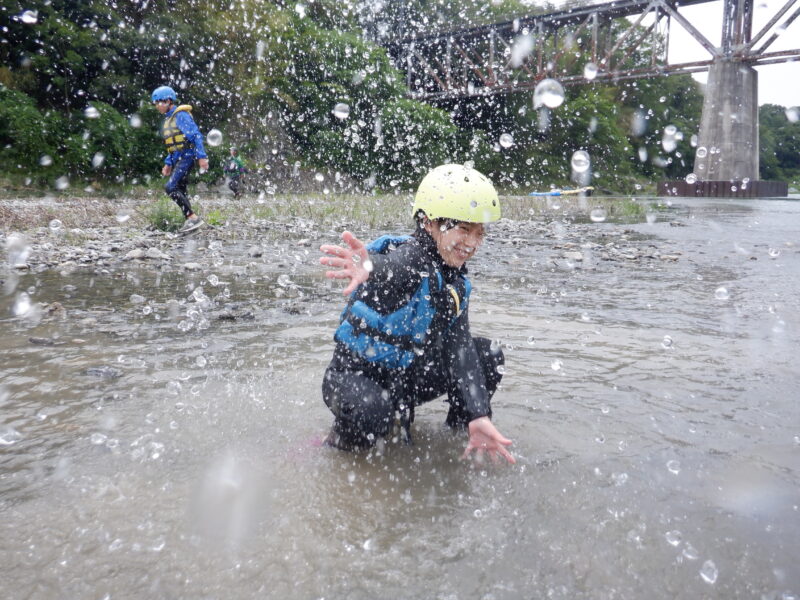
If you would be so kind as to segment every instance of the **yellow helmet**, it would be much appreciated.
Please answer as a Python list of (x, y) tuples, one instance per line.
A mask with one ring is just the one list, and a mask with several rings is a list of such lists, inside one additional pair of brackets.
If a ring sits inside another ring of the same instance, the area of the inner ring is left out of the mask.
[(487, 223), (497, 221), (502, 216), (498, 195), (491, 181), (481, 173), (471, 168), (457, 164), (446, 164), (435, 168), (426, 175), (418, 187), (415, 197), (412, 216), (416, 216), (421, 209), (430, 220), (447, 219), (476, 223)]

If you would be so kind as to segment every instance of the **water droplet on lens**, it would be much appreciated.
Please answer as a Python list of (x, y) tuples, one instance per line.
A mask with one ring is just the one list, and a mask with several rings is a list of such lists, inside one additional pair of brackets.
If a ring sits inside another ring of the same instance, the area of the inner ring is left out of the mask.
[(532, 345), (531, 346), (535, 344), (535, 340), (534, 336), (529, 336), (527, 339), (527, 340), (528, 345)]
[(800, 109), (797, 107), (791, 107), (786, 109), (785, 113), (788, 120), (792, 123), (797, 123), (800, 118)]
[(696, 175), (694, 173), (690, 173), (686, 176), (685, 180), (688, 184), (692, 184), (696, 183), (697, 179)]
[(601, 207), (594, 207), (590, 213), (590, 220), (596, 223), (605, 221), (607, 217), (607, 213), (605, 209)]
[(583, 173), (589, 169), (591, 162), (589, 154), (583, 150), (579, 150), (574, 152), (571, 159), (571, 167), (574, 172), (579, 173)]
[(703, 564), (700, 573), (701, 576), (704, 581), (709, 584), (713, 584), (716, 582), (718, 575), (718, 570), (715, 564), (712, 560), (706, 560)]
[(673, 546), (676, 547), (681, 543), (682, 539), (682, 535), (680, 531), (676, 530), (671, 530), (673, 531), (669, 531), (664, 535), (668, 543)]
[(561, 105), (564, 100), (564, 90), (562, 85), (554, 79), (550, 78), (546, 78), (539, 82), (536, 87), (534, 92), (533, 103), (535, 109), (544, 106), (550, 108), (555, 108)]
[(141, 117), (137, 114), (133, 114), (129, 119), (129, 123), (131, 127), (136, 128), (137, 128), (141, 127), (142, 123)]
[(701, 146), (697, 148), (696, 153), (696, 157), (699, 158), (704, 158), (706, 157), (708, 153), (707, 148)]
[(612, 473), (611, 478), (615, 485), (619, 486), (623, 485), (627, 482), (628, 478), (628, 474), (623, 472), (624, 473)]
[(348, 118), (350, 113), (350, 108), (348, 104), (344, 103), (337, 103), (334, 107), (332, 111), (335, 117), (341, 120)]
[(92, 106), (88, 106), (84, 111), (85, 117), (91, 119), (95, 119), (100, 117), (100, 113), (96, 107)]
[(559, 359), (556, 359), (552, 361), (550, 366), (552, 370), (557, 371), (561, 370), (561, 369), (563, 365), (563, 361)]
[(55, 185), (56, 189), (61, 190), (67, 189), (69, 186), (69, 178), (66, 176), (61, 176), (55, 180)]
[(325, 178), (323, 174), (321, 173), (316, 173), (315, 176), (315, 180), (318, 182), (323, 182)]
[(714, 295), (717, 300), (725, 300), (729, 299), (729, 291), (723, 286), (719, 286), (715, 291)]
[(512, 135), (508, 133), (500, 134), (499, 143), (503, 148), (509, 148), (514, 144), (514, 140)]
[(205, 367), (207, 363), (207, 359), (203, 356), (202, 355), (197, 357), (195, 363), (196, 361), (197, 366), (201, 368)]
[(673, 343), (671, 336), (667, 335), (665, 335), (663, 339), (661, 344), (664, 349), (668, 349), (672, 347)]
[(780, 249), (774, 248), (769, 248), (768, 253), (771, 258), (775, 258), (779, 257), (781, 253)]
[(676, 474), (680, 473), (681, 467), (679, 460), (671, 460), (666, 463), (667, 468), (672, 474)]
[(41, 156), (39, 160), (39, 164), (42, 166), (48, 166), (52, 165), (53, 161), (52, 157), (46, 154)]
[(0, 427), (0, 446), (9, 446), (14, 444), (22, 439), (22, 435), (18, 431), (12, 427), (7, 425)]
[(592, 62), (588, 62), (584, 67), (583, 74), (585, 78), (589, 80), (593, 80), (597, 75), (599, 70), (597, 65)]
[(30, 10), (25, 10), (19, 17), (19, 19), (22, 23), (30, 25), (38, 23), (38, 11)]
[(699, 554), (696, 549), (690, 543), (686, 543), (684, 548), (682, 552), (682, 555), (689, 560), (696, 560), (699, 558)]
[(223, 135), (221, 131), (217, 129), (211, 129), (207, 135), (207, 142), (210, 146), (214, 146), (214, 147), (218, 146), (222, 143), (223, 139)]
[(62, 223), (59, 219), (54, 219), (49, 222), (49, 227), (53, 232), (60, 230), (62, 227)]

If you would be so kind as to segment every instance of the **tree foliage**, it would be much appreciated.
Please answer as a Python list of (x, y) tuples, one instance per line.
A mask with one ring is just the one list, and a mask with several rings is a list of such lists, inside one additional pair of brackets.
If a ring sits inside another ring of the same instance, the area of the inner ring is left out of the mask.
[[(598, 185), (621, 190), (632, 180), (684, 177), (691, 170), (695, 152), (690, 140), (698, 128), (703, 94), (690, 76), (661, 77), (616, 85), (593, 84), (568, 89), (565, 104), (551, 111), (534, 110), (529, 94), (473, 98), (430, 105), (407, 98), (403, 74), (394, 67), (383, 46), (392, 39), (531, 15), (531, 8), (517, 0), (487, 1), (417, 0), (352, 4), (323, 0), (307, 3), (253, 0), (135, 0), (109, 3), (96, 0), (9, 0), (0, 10), (0, 156), (4, 171), (26, 174), (46, 183), (67, 172), (74, 180), (131, 181), (157, 175), (164, 148), (156, 133), (160, 117), (149, 103), (149, 92), (158, 85), (172, 85), (183, 103), (190, 103), (201, 130), (220, 129), (227, 143), (239, 145), (254, 164), (301, 165), (308, 169), (334, 171), (362, 189), (412, 187), (427, 169), (444, 161), (472, 161), (509, 191), (570, 184), (570, 158), (577, 149), (589, 152)], [(763, 178), (797, 177), (797, 124), (789, 124), (780, 107), (762, 107), (761, 128)], [(554, 68), (555, 74), (577, 72), (585, 62), (576, 46)], [(220, 175), (217, 163), (225, 154), (225, 146), (211, 149), (212, 177)], [(644, 49), (625, 56), (632, 65), (645, 60)], [(668, 147), (663, 138), (671, 130), (675, 144)], [(550, 5), (536, 8), (539, 13), (554, 10)], [(646, 44), (661, 44), (648, 36)]]

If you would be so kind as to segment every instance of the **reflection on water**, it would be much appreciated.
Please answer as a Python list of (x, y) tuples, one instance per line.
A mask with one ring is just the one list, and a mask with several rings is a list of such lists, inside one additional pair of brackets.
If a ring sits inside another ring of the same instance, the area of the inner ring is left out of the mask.
[[(547, 225), (552, 238), (522, 226), (511, 238), (497, 228), (472, 267), (475, 294), (471, 315), (475, 332), (501, 340), (507, 358), (506, 375), (495, 401), (496, 421), (513, 442), (518, 466), (469, 465), (457, 460), (466, 440), (442, 429), (444, 406), (438, 402), (418, 410), (414, 448), (388, 443), (366, 454), (348, 455), (319, 447), (331, 419), (318, 391), (342, 300), (337, 288), (322, 279), (311, 251), (272, 247), (257, 257), (247, 242), (216, 242), (209, 271), (162, 271), (127, 264), (107, 273), (26, 273), (2, 299), (0, 329), (0, 594), (10, 598), (268, 597), (337, 598), (486, 598), (791, 597), (800, 593), (798, 502), (800, 435), (793, 350), (798, 336), (798, 204), (755, 201), (674, 204), (671, 214), (620, 227), (607, 220), (588, 224), (574, 247), (555, 249), (575, 226), (558, 220)], [(602, 257), (603, 248), (624, 238), (653, 245), (678, 259)], [(17, 290), (45, 309), (37, 316), (14, 313)]]

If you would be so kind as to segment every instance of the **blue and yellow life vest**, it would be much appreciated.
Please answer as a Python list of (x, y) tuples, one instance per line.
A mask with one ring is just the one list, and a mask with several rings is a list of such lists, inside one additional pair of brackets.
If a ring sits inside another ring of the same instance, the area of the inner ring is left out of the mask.
[(177, 125), (177, 113), (184, 111), (191, 113), (192, 105), (179, 105), (172, 114), (164, 119), (161, 128), (161, 134), (167, 147), (167, 151), (170, 153), (184, 149), (189, 145), (186, 140), (185, 136)]
[[(469, 280), (464, 276), (465, 290), (461, 299), (453, 286), (444, 285), (442, 274), (436, 269), (434, 273), (422, 277), (422, 282), (407, 303), (392, 313), (382, 314), (356, 298), (362, 289), (356, 290), (342, 313), (340, 324), (335, 333), (334, 339), (342, 343), (352, 352), (372, 363), (377, 363), (389, 368), (406, 368), (411, 365), (416, 353), (426, 342), (436, 310), (431, 301), (431, 285), (435, 286), (434, 291), (448, 290), (454, 300), (456, 315), (448, 325), (448, 328), (466, 308), (471, 287)], [(368, 251), (382, 253), (392, 244), (396, 245), (405, 242), (410, 236), (383, 236), (366, 246)]]

